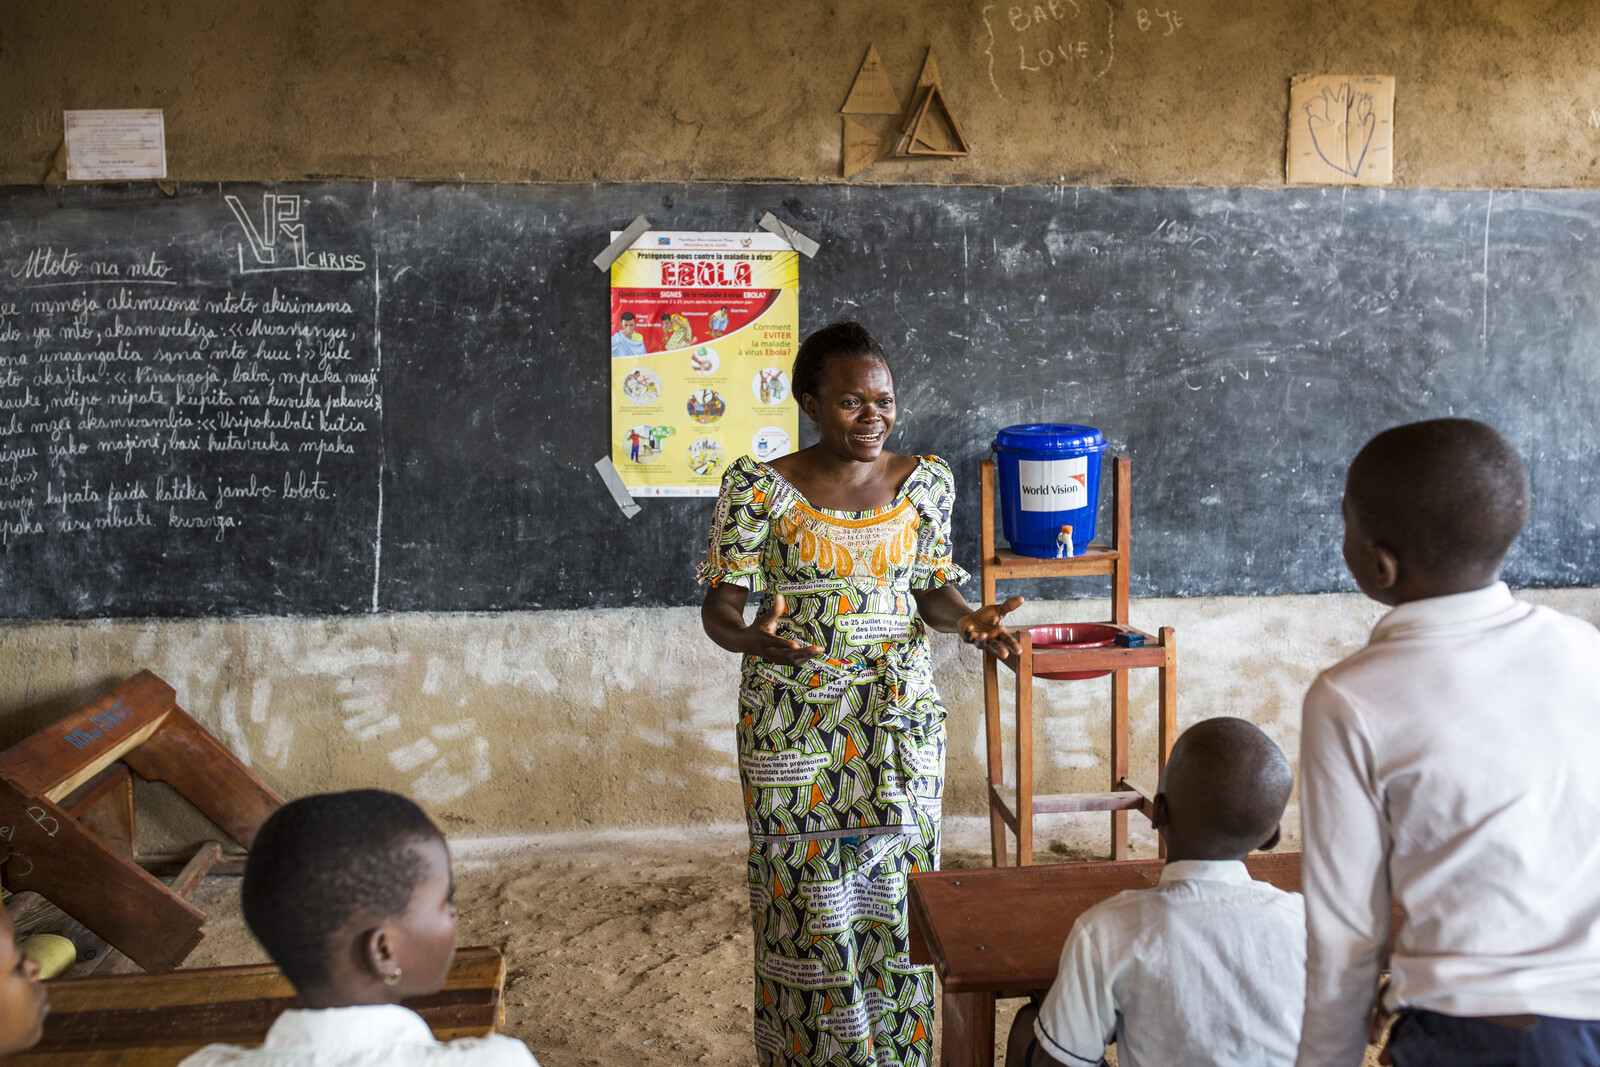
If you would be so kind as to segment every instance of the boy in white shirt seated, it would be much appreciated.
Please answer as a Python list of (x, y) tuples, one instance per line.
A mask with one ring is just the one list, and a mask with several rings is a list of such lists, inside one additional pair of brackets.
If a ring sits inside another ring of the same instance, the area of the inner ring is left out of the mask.
[(1393, 609), (1377, 623), (1368, 646), (1321, 674), (1304, 699), (1301, 776), (1308, 942), (1307, 1002), (1298, 1063), (1304, 1067), (1360, 1065), (1394, 899), (1407, 915), (1396, 941), (1383, 1009), (1398, 1012), (1387, 1052), (1399, 1067), (1600, 1066), (1600, 842), (1593, 825), (1600, 810), (1600, 634), (1589, 623), (1515, 600), (1499, 578), (1501, 563), (1530, 512), (1529, 482), (1517, 452), (1492, 428), (1468, 419), (1441, 419), (1392, 428), (1367, 443), (1349, 469), (1344, 498), (1344, 559), (1362, 592)]
[(453, 960), (457, 921), (449, 856), (444, 839), (419, 806), (395, 794), (373, 789), (305, 797), (288, 803), (265, 821), (251, 846), (241, 890), (244, 917), (253, 934), (295, 987), (299, 1006), (278, 1016), (259, 1050), (212, 1044), (183, 1060), (186, 1067), (539, 1067), (521, 1041), (498, 1034), (439, 1043), (421, 1017), (399, 1004), (400, 999), (434, 993), (443, 987)]
[(1103, 1063), (1107, 1045), (1116, 1042), (1119, 1067), (1286, 1067), (1293, 1063), (1303, 1005), (1305, 928), (1302, 898), (1251, 878), (1242, 861), (1252, 850), (1273, 848), (1280, 838), (1280, 820), (1294, 780), (1282, 751), (1254, 725), (1232, 717), (1198, 722), (1177, 739), (1154, 801), (1153, 821), (1169, 850), (1159, 885), (1153, 889), (1125, 891), (1081, 914), (1064, 945), (1058, 977), (1038, 1007), (1023, 1008), (1011, 1030), (1006, 1067), (1083, 1067)]

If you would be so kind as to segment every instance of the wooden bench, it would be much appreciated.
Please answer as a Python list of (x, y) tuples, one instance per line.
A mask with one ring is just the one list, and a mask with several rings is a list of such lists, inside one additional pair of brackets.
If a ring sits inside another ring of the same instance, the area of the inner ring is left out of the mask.
[[(1021, 997), (1049, 987), (1056, 977), (1061, 950), (1076, 918), (1097, 903), (1125, 890), (1155, 887), (1164, 863), (1158, 860), (1102, 862), (927, 872), (910, 875), (911, 962), (934, 966), (941, 984), (943, 1032), (941, 1067), (993, 1067), (996, 998)], [(1253, 877), (1288, 891), (1301, 891), (1301, 853), (1252, 854), (1245, 862)], [(1390, 935), (1399, 931), (1405, 915), (1395, 906)]]
[[(8, 1067), (169, 1067), (206, 1044), (219, 1042), (251, 1047), (260, 1045), (277, 1016), (294, 1005), (294, 988), (271, 964), (173, 971), (163, 974), (60, 980), (48, 983), (51, 1007), (39, 1045), (6, 1061)], [(488, 1034), (503, 1025), (504, 958), (496, 947), (458, 949), (446, 984), (439, 993), (406, 1000), (403, 1004), (420, 1014), (440, 1041)]]
[(177, 705), (173, 688), (147, 669), (70, 715), (0, 753), (0, 841), (11, 845), (11, 856), (0, 871), (5, 888), (14, 893), (37, 893), (124, 954), (107, 962), (152, 971), (168, 970), (183, 960), (199, 940), (205, 916), (185, 899), (220, 856), (220, 847), (212, 842), (189, 860), (170, 887), (137, 864), (132, 773), (169, 784), (240, 845), (247, 848), (261, 824), (284, 801)]

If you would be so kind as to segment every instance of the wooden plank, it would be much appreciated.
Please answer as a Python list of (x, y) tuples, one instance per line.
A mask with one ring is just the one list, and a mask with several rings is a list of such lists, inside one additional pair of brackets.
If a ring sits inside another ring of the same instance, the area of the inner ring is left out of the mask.
[(993, 460), (980, 461), (980, 498), (981, 570), (982, 604), (992, 604), (996, 602), (996, 581), (999, 562), (996, 554), (994, 513), (995, 467)]
[(35, 906), (44, 903), (44, 898), (36, 892), (32, 891), (11, 893), (6, 899), (4, 905), (8, 916), (14, 924)]
[[(1110, 783), (1114, 791), (1128, 773), (1130, 761), (1130, 736), (1129, 677), (1127, 671), (1117, 671), (1110, 678)], [(1131, 855), (1126, 808), (1113, 808), (1110, 820), (1110, 858), (1114, 860), (1127, 859)]]
[(124, 763), (112, 764), (60, 802), (61, 806), (82, 825), (124, 855), (131, 857), (136, 853), (136, 820), (133, 776)]
[(193, 891), (207, 875), (220, 857), (221, 845), (213, 840), (202, 845), (169, 885), (173, 892), (186, 899), (192, 895)]
[(984, 651), (982, 657), (987, 779), (990, 790), (990, 823), (992, 862), (994, 866), (1004, 866), (1006, 853), (1005, 820), (1001, 812), (995, 808), (992, 791), (996, 785), (1003, 783), (1003, 741), (998, 686), (998, 661), (992, 653)]
[(951, 993), (947, 991), (942, 998), (942, 1020), (943, 1026), (940, 1059), (941, 1067), (994, 1067), (994, 993)]
[(1019, 555), (1008, 549), (996, 549), (991, 556), (985, 557), (995, 579), (1003, 580), (1036, 577), (1085, 577), (1111, 574), (1117, 558), (1116, 551), (1096, 544), (1091, 546), (1084, 554), (1070, 559), (1046, 559)]
[[(181, 871), (192, 859), (191, 854), (163, 853), (148, 853), (135, 856), (135, 862), (158, 878), (170, 877)], [(224, 852), (209, 871), (207, 876), (242, 876), (247, 859), (246, 853)]]
[[(111, 978), (97, 978), (49, 982), (52, 1010), (39, 1046), (8, 1061), (8, 1065), (172, 1065), (205, 1044), (223, 1042), (249, 1047), (258, 1046), (278, 1014), (294, 1005), (294, 989), (275, 967), (269, 965), (242, 966)], [(439, 993), (402, 1002), (420, 1014), (440, 1040), (493, 1033), (501, 1013), (505, 963), (497, 947), (458, 949), (447, 983)]]
[[(221, 847), (217, 842), (207, 842), (189, 859), (168, 885), (172, 892), (187, 900), (220, 857)], [(119, 950), (111, 949), (92, 970), (91, 974), (103, 976), (132, 974), (139, 966)]]
[(1108, 647), (1075, 649), (1056, 648), (1036, 650), (1032, 663), (1034, 676), (1044, 672), (1107, 670), (1123, 670), (1163, 666), (1165, 658), (1164, 650), (1158, 645), (1151, 643), (1143, 647), (1133, 648)]
[[(1049, 794), (1033, 794), (1032, 809), (1035, 814), (1060, 814), (1141, 810), (1146, 805), (1144, 800), (1137, 792), (1119, 790), (1113, 791)], [(1001, 810), (1005, 811), (1007, 825), (1011, 825), (1018, 809), (1015, 790), (1003, 787), (991, 787), (993, 796)]]
[(27, 791), (53, 801), (60, 801), (152, 735), (175, 705), (172, 687), (146, 669), (104, 695), (0, 754), (0, 771)]
[(1129, 609), (1131, 566), (1131, 459), (1125, 455), (1113, 458), (1113, 513), (1115, 517), (1115, 545), (1118, 564), (1113, 573), (1112, 602), (1115, 622), (1126, 624), (1129, 618)]
[[(989, 796), (992, 813), (998, 816), (1004, 825), (1008, 827), (1015, 833), (1018, 828), (1014, 791), (995, 783), (989, 783)], [(1005, 851), (1003, 837), (1000, 846), (1003, 860)], [(998, 867), (1005, 864), (1001, 862), (994, 865)]]
[(150, 971), (167, 970), (186, 957), (200, 938), (205, 916), (137, 865), (78, 824), (52, 801), (33, 795), (6, 776), (0, 777), (0, 836), (10, 840), (14, 854), (4, 868), (5, 887), (12, 891), (34, 890)]
[(1032, 712), (1033, 654), (1030, 634), (1025, 630), (1020, 635), (1020, 651), (1017, 657), (1017, 677), (1015, 687), (1015, 707), (1016, 711), (1015, 742), (1017, 803), (1014, 809), (1017, 818), (1018, 866), (1026, 866), (1032, 864), (1033, 832), (1032, 794), (1033, 790), (1033, 745)]
[(148, 780), (166, 782), (246, 849), (263, 821), (285, 801), (178, 706), (174, 705), (161, 729), (141, 746), (122, 757), (129, 767)]
[[(1083, 911), (1120, 891), (1155, 886), (1163, 864), (1159, 860), (1062, 864), (918, 873), (910, 876), (910, 905), (946, 993), (988, 992), (998, 996), (1020, 996), (1048, 986), (1055, 977), (1060, 951), (1074, 921)], [(1300, 853), (1260, 853), (1244, 860), (1253, 877), (1292, 892), (1301, 890)], [(1391, 930), (1399, 932), (1404, 915), (1396, 907)]]

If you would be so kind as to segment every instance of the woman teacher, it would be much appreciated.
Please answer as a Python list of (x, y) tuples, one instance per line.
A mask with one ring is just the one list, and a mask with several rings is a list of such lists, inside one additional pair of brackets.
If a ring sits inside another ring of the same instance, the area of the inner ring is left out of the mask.
[[(1001, 620), (1022, 598), (973, 610), (956, 587), (968, 576), (950, 557), (951, 472), (942, 459), (898, 455), (884, 449), (896, 416), (893, 380), (883, 350), (859, 324), (842, 321), (812, 333), (801, 345), (792, 370), (792, 390), (819, 433), (817, 444), (765, 464), (741, 457), (726, 471), (699, 580), (709, 586), (702, 608), (703, 628), (720, 647), (744, 654), (739, 701), (738, 754), (751, 840), (748, 871), (755, 939), (755, 1037), (763, 1067), (932, 1063), (935, 989), (932, 968), (911, 966), (908, 957), (907, 873), (938, 868), (946, 718), (933, 683), (925, 627), (955, 633), (1006, 658), (1019, 648)], [(761, 613), (747, 626), (742, 612), (752, 591), (761, 595)]]

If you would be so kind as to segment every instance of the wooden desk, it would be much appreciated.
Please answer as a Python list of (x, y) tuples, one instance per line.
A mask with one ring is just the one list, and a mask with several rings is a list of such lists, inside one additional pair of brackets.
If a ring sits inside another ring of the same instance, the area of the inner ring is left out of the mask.
[[(1085, 863), (927, 872), (910, 875), (910, 910), (921, 937), (911, 937), (912, 963), (933, 964), (941, 983), (943, 1016), (942, 1067), (993, 1067), (995, 1000), (1045, 989), (1054, 982), (1062, 948), (1076, 918), (1093, 905), (1123, 890), (1156, 886), (1163, 864), (1157, 860)], [(1253, 877), (1290, 891), (1301, 891), (1300, 853), (1254, 854), (1245, 861)], [(1397, 908), (1391, 929), (1398, 931), (1402, 915)]]
[[(265, 964), (220, 968), (180, 970), (158, 974), (54, 981), (47, 983), (52, 1008), (40, 1044), (7, 1060), (8, 1067), (170, 1067), (212, 1041), (257, 1047), (275, 1019), (296, 1002), (293, 988), (276, 967)], [(444, 988), (436, 994), (406, 1000), (404, 1004), (421, 1015), (439, 1040), (486, 1035), (502, 1024), (505, 963), (497, 947), (459, 948)]]

